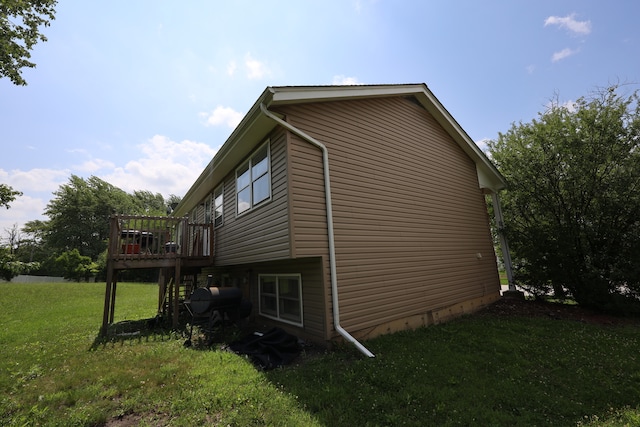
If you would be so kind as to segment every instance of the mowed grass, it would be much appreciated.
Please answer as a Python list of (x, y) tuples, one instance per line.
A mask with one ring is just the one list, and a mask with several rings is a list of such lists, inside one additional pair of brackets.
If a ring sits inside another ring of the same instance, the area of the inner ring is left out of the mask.
[[(99, 426), (118, 419), (127, 419), (127, 425), (173, 426), (220, 425), (318, 425), (293, 397), (272, 383), (243, 358), (224, 351), (198, 351), (182, 347), (185, 340), (181, 334), (163, 331), (104, 342), (95, 341), (101, 322), (104, 296), (104, 284), (0, 284), (0, 387), (1, 393), (0, 426)], [(119, 283), (114, 322), (155, 317), (157, 300), (157, 285)]]
[[(104, 284), (0, 284), (0, 426), (131, 426), (260, 425), (303, 426), (455, 426), (459, 425), (508, 426), (640, 425), (640, 331), (637, 325), (613, 326), (538, 318), (498, 317), (490, 315), (472, 315), (441, 325), (382, 337), (363, 343), (377, 355), (375, 359), (365, 358), (350, 346), (340, 347), (333, 352), (302, 356), (296, 365), (268, 372), (259, 372), (244, 358), (219, 349), (197, 350), (183, 347), (184, 335), (166, 330), (141, 330), (140, 335), (128, 335), (103, 342), (96, 339), (101, 322)], [(158, 288), (154, 285), (120, 283), (118, 291), (115, 319), (128, 332), (126, 321), (154, 317)]]

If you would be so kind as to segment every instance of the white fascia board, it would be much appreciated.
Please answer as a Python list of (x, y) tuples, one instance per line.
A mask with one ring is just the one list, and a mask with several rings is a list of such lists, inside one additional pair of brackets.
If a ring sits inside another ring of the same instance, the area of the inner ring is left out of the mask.
[(404, 84), (402, 85), (363, 85), (341, 86), (324, 86), (272, 87), (270, 88), (273, 94), (272, 101), (272, 105), (281, 105), (301, 103), (346, 100), (351, 99), (396, 96), (405, 96), (413, 94), (427, 87), (423, 84)]
[(432, 114), (439, 123), (471, 158), (476, 164), (480, 188), (487, 188), (495, 192), (506, 187), (506, 183), (499, 171), (428, 88), (425, 83), (418, 84), (378, 85), (330, 86), (318, 86), (272, 87), (268, 89), (272, 95), (271, 105), (277, 105), (344, 100), (396, 96), (415, 96), (425, 109)]
[(267, 87), (192, 186), (187, 192), (174, 212), (176, 216), (185, 215), (205, 197), (250, 151), (255, 144), (259, 143), (275, 126), (274, 122), (261, 115), (260, 104), (271, 106), (305, 103), (396, 96), (415, 96), (425, 109), (431, 113), (434, 117), (472, 159), (476, 164), (480, 186), (496, 192), (506, 187), (506, 182), (498, 170), (444, 107), (423, 82), (418, 84), (335, 86), (281, 86)]

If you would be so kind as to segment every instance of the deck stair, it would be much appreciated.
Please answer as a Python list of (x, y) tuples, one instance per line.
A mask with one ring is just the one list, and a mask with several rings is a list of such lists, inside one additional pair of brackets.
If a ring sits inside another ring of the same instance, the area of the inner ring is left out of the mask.
[(201, 224), (189, 222), (187, 217), (161, 217), (126, 215), (113, 215), (110, 220), (110, 233), (107, 260), (107, 271), (103, 321), (100, 332), (103, 336), (107, 334), (108, 326), (113, 323), (118, 275), (121, 270), (152, 268), (159, 270), (158, 314), (170, 320), (173, 327), (177, 327), (181, 306), (196, 285), (196, 276), (203, 267), (212, 265), (214, 259), (213, 224)]

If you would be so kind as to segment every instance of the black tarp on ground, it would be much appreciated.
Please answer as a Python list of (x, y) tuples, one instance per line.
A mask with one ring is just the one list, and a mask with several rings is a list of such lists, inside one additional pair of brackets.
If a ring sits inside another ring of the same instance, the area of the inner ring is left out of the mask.
[(301, 349), (297, 337), (286, 332), (283, 329), (275, 327), (264, 333), (252, 333), (239, 340), (229, 344), (229, 349), (238, 354), (244, 355), (248, 356), (252, 363), (261, 369), (267, 370), (286, 365), (292, 362), (298, 355)]

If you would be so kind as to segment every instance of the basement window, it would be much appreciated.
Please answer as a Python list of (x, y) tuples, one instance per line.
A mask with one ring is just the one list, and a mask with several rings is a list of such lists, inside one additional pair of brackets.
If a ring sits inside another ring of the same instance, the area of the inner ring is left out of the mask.
[(298, 326), (303, 326), (303, 313), (301, 276), (298, 274), (288, 274), (284, 275), (259, 275), (259, 313), (264, 316), (270, 318)]
[(240, 166), (236, 171), (236, 186), (237, 214), (241, 214), (250, 210), (269, 200), (271, 196), (270, 161), (270, 146), (268, 141), (253, 153), (249, 160)]

